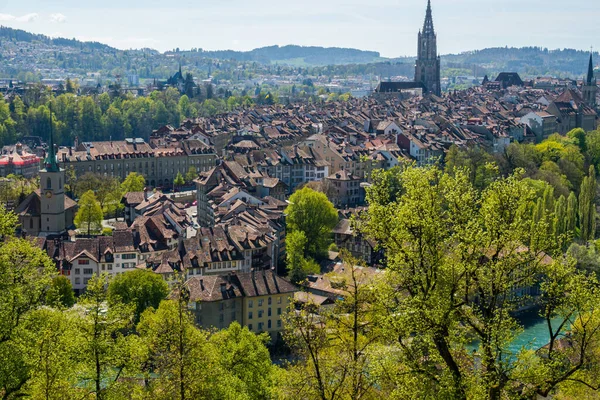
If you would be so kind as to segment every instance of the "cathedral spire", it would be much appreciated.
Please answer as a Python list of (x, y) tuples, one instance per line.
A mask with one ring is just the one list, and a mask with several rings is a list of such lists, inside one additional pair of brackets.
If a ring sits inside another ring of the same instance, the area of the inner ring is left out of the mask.
[(431, 2), (430, 0), (428, 0), (428, 1), (425, 20), (424, 22), (423, 31), (422, 31), (424, 35), (433, 34), (431, 35), (435, 34), (432, 15)]
[(44, 163), (47, 172), (58, 172), (59, 168), (57, 163), (56, 156), (53, 139), (53, 124), (52, 111), (50, 108), (50, 130), (48, 150)]
[(594, 84), (594, 75), (592, 53), (590, 53), (589, 64), (588, 69), (587, 80), (587, 84), (590, 85)]

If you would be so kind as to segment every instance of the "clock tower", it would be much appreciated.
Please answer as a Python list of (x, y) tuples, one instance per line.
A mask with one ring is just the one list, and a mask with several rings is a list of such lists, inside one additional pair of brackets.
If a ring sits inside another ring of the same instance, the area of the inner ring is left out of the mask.
[(65, 210), (65, 198), (64, 187), (65, 175), (64, 170), (58, 166), (53, 140), (53, 135), (51, 130), (48, 149), (44, 163), (44, 167), (40, 172), (40, 235), (55, 235), (63, 233), (66, 229)]

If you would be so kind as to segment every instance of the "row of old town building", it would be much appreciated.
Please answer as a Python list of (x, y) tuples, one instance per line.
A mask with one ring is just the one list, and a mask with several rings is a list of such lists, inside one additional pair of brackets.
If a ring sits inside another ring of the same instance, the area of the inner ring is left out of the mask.
[[(339, 223), (332, 233), (336, 244), (375, 267), (383, 255), (373, 242), (355, 235), (348, 219), (364, 205), (364, 187), (374, 169), (389, 169), (406, 160), (422, 165), (442, 158), (450, 146), (479, 146), (493, 153), (502, 151), (511, 142), (538, 142), (556, 132), (563, 134), (577, 126), (589, 131), (597, 128), (596, 91), (574, 87), (547, 90), (525, 86), (518, 83), (510, 86), (485, 82), (482, 86), (441, 96), (416, 94), (402, 90), (382, 92), (367, 98), (320, 104), (278, 105), (245, 109), (211, 118), (188, 120), (178, 127), (165, 126), (153, 132), (148, 141), (134, 138), (121, 141), (76, 143), (72, 148), (55, 148), (50, 142), (40, 174), (40, 188), (16, 207), (23, 235), (32, 236), (56, 263), (58, 271), (69, 278), (75, 290), (81, 294), (94, 274), (116, 275), (134, 269), (144, 269), (161, 275), (169, 283), (180, 273), (188, 280), (196, 321), (203, 326), (225, 327), (235, 319), (257, 332), (278, 332), (281, 328), (280, 314), (294, 297), (307, 296), (281, 277), (285, 250), (285, 210), (288, 195), (309, 182), (317, 184), (339, 210)], [(72, 227), (77, 204), (64, 193), (65, 171), (70, 168), (79, 176), (92, 172), (124, 179), (131, 171), (144, 175), (148, 190), (123, 195), (124, 221), (113, 222), (113, 236), (81, 237)], [(19, 144), (7, 150), (0, 158), (1, 172), (9, 173), (8, 160), (37, 164), (41, 159)], [(195, 190), (186, 201), (171, 192), (176, 174), (186, 174), (192, 166), (196, 170)], [(320, 279), (309, 284), (313, 298), (325, 303), (340, 295)], [(337, 253), (330, 253), (330, 262), (336, 268)]]

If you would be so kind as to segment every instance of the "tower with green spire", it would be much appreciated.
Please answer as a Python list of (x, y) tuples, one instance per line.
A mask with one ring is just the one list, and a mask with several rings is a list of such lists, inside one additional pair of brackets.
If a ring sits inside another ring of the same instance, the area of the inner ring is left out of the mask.
[(66, 229), (65, 206), (65, 196), (64, 187), (65, 175), (64, 170), (59, 167), (57, 160), (56, 152), (54, 145), (52, 127), (50, 133), (48, 149), (44, 162), (44, 167), (40, 172), (40, 235), (58, 235), (64, 233)]
[(50, 113), (50, 130), (48, 150), (44, 162), (44, 167), (47, 172), (58, 172), (59, 168), (56, 157), (56, 153), (54, 145), (53, 137), (52, 120), (52, 113)]

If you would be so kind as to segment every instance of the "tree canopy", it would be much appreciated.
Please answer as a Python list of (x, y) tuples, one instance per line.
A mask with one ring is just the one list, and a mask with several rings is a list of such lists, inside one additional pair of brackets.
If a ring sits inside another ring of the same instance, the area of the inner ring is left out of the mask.
[(77, 228), (84, 231), (88, 235), (95, 233), (101, 232), (102, 228), (103, 212), (101, 206), (92, 190), (89, 190), (82, 195), (78, 203), (79, 209), (75, 217), (74, 222)]
[(303, 232), (306, 239), (305, 255), (316, 258), (322, 256), (326, 252), (331, 240), (331, 231), (336, 225), (338, 221), (337, 211), (324, 193), (318, 192), (306, 187), (305, 187), (290, 195), (289, 204), (285, 211), (287, 225), (290, 231), (299, 231)]
[(143, 312), (149, 307), (158, 308), (161, 301), (165, 299), (169, 291), (167, 284), (160, 275), (143, 270), (133, 270), (119, 274), (111, 279), (108, 286), (108, 298), (111, 303), (116, 304), (122, 303), (127, 304), (131, 304), (135, 307), (134, 312), (136, 322)]

